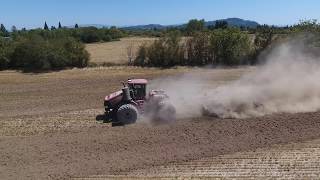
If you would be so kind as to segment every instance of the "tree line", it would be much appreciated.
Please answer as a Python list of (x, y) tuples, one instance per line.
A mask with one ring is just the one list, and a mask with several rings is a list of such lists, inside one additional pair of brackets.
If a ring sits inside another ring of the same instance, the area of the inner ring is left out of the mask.
[(46, 21), (43, 27), (43, 29), (39, 28), (38, 29), (26, 30), (26, 27), (19, 30), (13, 25), (10, 33), (2, 23), (0, 29), (0, 37), (6, 37), (8, 38), (25, 34), (36, 34), (41, 36), (44, 38), (51, 38), (65, 36), (71, 37), (84, 43), (106, 42), (118, 40), (126, 35), (126, 31), (117, 28), (113, 26), (109, 28), (105, 27), (101, 28), (97, 28), (92, 26), (90, 27), (81, 27), (77, 24), (73, 27), (64, 27), (59, 21), (58, 27), (52, 26), (50, 28)]
[(173, 31), (162, 37), (150, 45), (143, 45), (139, 48), (138, 53), (133, 65), (144, 66), (169, 67), (179, 65), (186, 66), (184, 65), (192, 66), (215, 65), (224, 65), (228, 66), (233, 65), (248, 64), (252, 64), (251, 60), (254, 50), (251, 44), (248, 34), (242, 32), (238, 29), (234, 28), (228, 28), (226, 29), (219, 29), (209, 32), (195, 32), (187, 37), (183, 37), (179, 31)]
[(119, 40), (120, 38), (125, 36), (125, 32), (115, 27), (106, 28), (86, 27), (81, 27), (77, 24), (71, 28), (63, 27), (60, 21), (57, 27), (53, 26), (49, 27), (45, 21), (43, 29), (37, 29), (27, 30), (23, 27), (20, 31), (14, 25), (9, 32), (3, 24), (0, 25), (0, 70), (7, 69), (21, 69), (25, 71), (38, 71), (55, 70), (70, 67), (86, 67), (89, 63), (89, 54), (85, 49), (84, 43), (105, 42)]
[(212, 65), (216, 66), (221, 65), (226, 66), (249, 65), (253, 65), (257, 63), (258, 56), (266, 49), (270, 47), (273, 42), (291, 35), (306, 32), (312, 33), (320, 37), (320, 25), (314, 20), (302, 21), (298, 24), (290, 27), (279, 27), (264, 25), (259, 26), (255, 28), (243, 27), (235, 27), (229, 26), (227, 22), (218, 20), (214, 26), (205, 27), (205, 20), (190, 20), (189, 22), (183, 30), (176, 29), (172, 29), (168, 31), (152, 44), (148, 45), (144, 44), (139, 49), (135, 60), (131, 65), (144, 66), (169, 67), (179, 65), (197, 66)]
[(10, 39), (6, 39), (0, 38), (0, 69), (20, 69), (26, 71), (34, 71), (55, 70), (62, 69), (68, 67), (87, 67), (89, 60), (89, 53), (85, 49), (84, 45), (80, 42), (70, 37), (49, 38), (45, 38), (39, 35), (35, 34), (29, 34), (31, 35), (21, 36), (15, 37), (14, 40)]
[(197, 66), (210, 65), (224, 65), (226, 66), (255, 64), (258, 56), (276, 40), (280, 37), (307, 31), (318, 35), (320, 31), (319, 24), (314, 20), (304, 21), (292, 26), (281, 27), (262, 25), (255, 28), (245, 27), (231, 27), (227, 22), (221, 21), (217, 21), (215, 25), (205, 27), (205, 20), (200, 20), (192, 19), (186, 26), (180, 27), (172, 27), (161, 30), (154, 29), (140, 32), (130, 31), (113, 27), (107, 28), (85, 27), (79, 27), (78, 23), (71, 28), (65, 27), (59, 22), (57, 27), (53, 26), (49, 27), (45, 21), (43, 29), (37, 29), (27, 30), (24, 28), (18, 30), (14, 25), (9, 32), (4, 25), (0, 23), (0, 69), (20, 69), (28, 71), (33, 71), (59, 69), (70, 67), (86, 67), (89, 63), (89, 55), (83, 43), (103, 42), (114, 41), (126, 36), (156, 36), (160, 38), (150, 45), (143, 45), (140, 47), (135, 60), (130, 59), (133, 65), (145, 66), (168, 67), (179, 65)]

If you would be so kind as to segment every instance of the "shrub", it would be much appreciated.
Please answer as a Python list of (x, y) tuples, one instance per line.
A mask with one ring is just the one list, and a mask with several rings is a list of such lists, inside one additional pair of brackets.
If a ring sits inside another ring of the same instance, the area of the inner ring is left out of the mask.
[(144, 45), (140, 47), (137, 57), (134, 64), (137, 65), (145, 66), (145, 65), (149, 66), (162, 67), (170, 67), (176, 65), (182, 64), (184, 61), (184, 45), (180, 44), (181, 40), (181, 36), (180, 33), (175, 31), (170, 33), (156, 41), (148, 47)]
[(1, 70), (5, 69), (9, 67), (10, 59), (10, 57), (13, 51), (13, 44), (11, 40), (7, 40), (7, 39), (0, 38), (0, 70)]
[(111, 36), (112, 35), (106, 34), (105, 34), (102, 39), (103, 41), (108, 42), (109, 42), (113, 40)]
[(189, 36), (185, 44), (181, 39), (180, 33), (172, 32), (161, 38), (149, 46), (141, 46), (134, 64), (144, 66), (144, 65), (160, 67), (169, 67), (177, 65), (193, 65), (201, 66), (209, 64), (220, 65), (238, 65), (251, 63), (248, 60), (251, 54), (251, 44), (247, 33), (242, 32), (238, 29), (232, 28), (228, 28), (224, 29), (218, 29), (211, 32), (194, 32), (190, 38)]
[(88, 43), (92, 43), (101, 41), (101, 36), (102, 36), (99, 32), (97, 28), (93, 27), (89, 27), (87, 28), (82, 28), (81, 31), (80, 38), (82, 42)]
[(18, 42), (12, 55), (12, 60), (11, 58), (10, 66), (15, 68), (30, 69), (50, 69), (49, 64), (47, 61), (46, 56), (45, 58), (47, 47), (47, 43), (39, 36), (34, 36), (33, 38), (20, 40), (20, 42)]
[(211, 63), (212, 63), (212, 53), (210, 50), (210, 41), (209, 43), (210, 38), (210, 34), (206, 33), (195, 33), (192, 37), (188, 39), (186, 44), (187, 56), (188, 60), (187, 63), (189, 65), (205, 65)]
[(148, 46), (147, 48), (146, 44), (144, 44), (140, 46), (137, 54), (138, 54), (135, 60), (134, 61), (133, 65), (138, 66), (146, 66), (147, 64), (147, 60)]
[(193, 19), (189, 21), (186, 26), (186, 31), (188, 35), (191, 35), (196, 32), (203, 31), (205, 28), (205, 20), (203, 19), (201, 20)]
[(113, 40), (118, 40), (123, 37), (124, 37), (124, 33), (120, 30), (115, 27), (111, 27), (110, 29), (105, 29), (105, 37), (107, 34), (107, 36), (109, 35), (112, 39)]
[(57, 39), (45, 40), (40, 36), (32, 36), (25, 39), (20, 40), (17, 44), (11, 58), (10, 67), (17, 68), (29, 71), (39, 70), (43, 70), (60, 69), (67, 67), (84, 67), (88, 65), (89, 56), (88, 52), (84, 49), (84, 45), (71, 38)]
[(251, 44), (248, 36), (246, 33), (242, 32), (238, 29), (232, 28), (229, 28), (225, 29), (219, 29), (214, 31), (212, 36), (211, 39), (211, 46), (212, 50), (214, 53), (214, 58), (215, 64), (224, 65), (236, 65), (245, 64), (249, 55), (250, 51), (250, 48)]
[(64, 48), (65, 54), (68, 60), (69, 60), (67, 66), (74, 67), (85, 67), (88, 65), (89, 61), (89, 53), (85, 50), (85, 46), (81, 43), (78, 42), (72, 38), (68, 38), (63, 44), (64, 44)]

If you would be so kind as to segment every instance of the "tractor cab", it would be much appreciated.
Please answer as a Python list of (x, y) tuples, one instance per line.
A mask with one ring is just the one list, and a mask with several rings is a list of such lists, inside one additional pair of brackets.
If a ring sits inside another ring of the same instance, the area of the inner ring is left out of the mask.
[(134, 100), (145, 100), (146, 98), (146, 87), (147, 83), (148, 83), (146, 79), (129, 79), (128, 81), (128, 85), (130, 93), (131, 98)]

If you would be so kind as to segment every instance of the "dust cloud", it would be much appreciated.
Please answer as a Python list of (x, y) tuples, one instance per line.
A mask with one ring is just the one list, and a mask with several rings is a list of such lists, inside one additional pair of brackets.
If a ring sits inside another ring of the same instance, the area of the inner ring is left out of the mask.
[(311, 112), (320, 110), (320, 58), (310, 49), (304, 44), (296, 40), (281, 44), (276, 47), (266, 55), (264, 63), (255, 68), (255, 70), (244, 75), (237, 80), (225, 83), (221, 85), (209, 80), (215, 77), (209, 73), (204, 74), (198, 73), (193, 73), (187, 74), (177, 77), (169, 77), (154, 80), (151, 84), (151, 88), (165, 90), (170, 97), (172, 104), (176, 107), (178, 118), (197, 117), (204, 115), (213, 116), (221, 118), (244, 118), (260, 116), (276, 113), (288, 113)]

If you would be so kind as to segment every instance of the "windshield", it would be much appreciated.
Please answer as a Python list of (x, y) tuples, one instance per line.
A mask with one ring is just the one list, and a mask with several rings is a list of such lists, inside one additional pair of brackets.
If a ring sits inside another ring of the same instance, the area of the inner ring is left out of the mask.
[(144, 84), (130, 84), (129, 86), (131, 95), (133, 99), (140, 100), (145, 98), (146, 94), (146, 87), (145, 89), (146, 85)]

